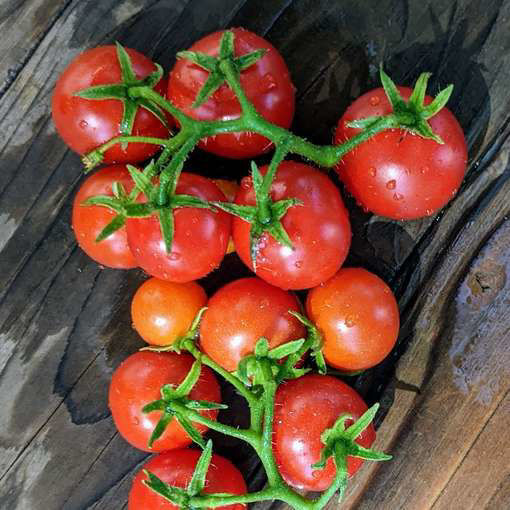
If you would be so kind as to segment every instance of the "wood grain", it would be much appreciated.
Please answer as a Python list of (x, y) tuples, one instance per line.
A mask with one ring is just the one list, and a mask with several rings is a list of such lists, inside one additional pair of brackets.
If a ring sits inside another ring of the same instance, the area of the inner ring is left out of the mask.
[[(129, 321), (129, 301), (144, 275), (137, 271), (121, 272), (101, 269), (77, 249), (69, 224), (72, 195), (82, 175), (79, 160), (57, 137), (50, 119), (51, 90), (60, 70), (82, 49), (116, 40), (155, 57), (168, 70), (176, 52), (206, 33), (227, 25), (244, 26), (264, 35), (279, 48), (288, 63), (299, 94), (294, 130), (324, 144), (330, 142), (331, 130), (345, 106), (360, 93), (377, 84), (376, 69), (380, 60), (396, 79), (409, 84), (423, 69), (435, 72), (432, 90), (453, 81), (457, 86), (451, 105), (465, 129), (470, 147), (470, 171), (457, 198), (438, 217), (402, 224), (362, 213), (347, 196), (355, 235), (349, 264), (368, 267), (390, 283), (399, 297), (402, 313), (402, 331), (397, 349), (386, 362), (352, 382), (370, 403), (382, 399), (378, 446), (392, 451), (396, 459), (382, 466), (366, 465), (351, 484), (344, 508), (384, 509), (508, 508), (510, 499), (510, 476), (503, 458), (509, 447), (496, 431), (508, 426), (509, 347), (508, 274), (509, 208), (509, 49), (510, 0), (411, 1), (387, 0), (362, 4), (356, 1), (296, 0), (158, 0), (40, 2), (13, 2), (11, 11), (0, 8), (4, 55), (0, 62), (0, 74), (18, 64), (0, 102), (0, 282), (0, 507), (16, 509), (116, 509), (124, 507), (131, 479), (147, 455), (130, 448), (115, 432), (106, 403), (108, 380), (117, 364), (140, 345)], [(254, 488), (264, 483), (259, 467), (248, 450), (214, 435), (216, 449), (234, 459)], [(189, 163), (195, 171), (218, 175), (246, 173), (249, 163), (229, 163), (196, 153)], [(245, 271), (235, 257), (229, 257), (222, 269), (204, 282), (208, 292)], [(28, 20), (38, 8), (37, 23), (29, 26)], [(223, 418), (236, 421), (235, 413)]]

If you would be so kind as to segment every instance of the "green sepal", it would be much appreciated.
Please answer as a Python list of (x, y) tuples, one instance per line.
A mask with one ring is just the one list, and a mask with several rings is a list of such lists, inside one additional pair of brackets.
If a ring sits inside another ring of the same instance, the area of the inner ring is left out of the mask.
[(183, 194), (178, 194), (173, 196), (169, 204), (174, 208), (190, 207), (195, 208), (208, 209), (214, 211), (216, 210), (215, 206), (211, 203), (203, 200), (195, 196)]
[(146, 173), (131, 165), (127, 163), (126, 167), (129, 172), (131, 177), (135, 184), (136, 188), (140, 191), (150, 200), (153, 188), (153, 185), (150, 178), (146, 174)]
[(186, 490), (171, 486), (163, 481), (151, 472), (144, 470), (144, 474), (147, 476), (147, 480), (143, 480), (143, 484), (170, 502), (176, 505), (180, 508), (184, 508), (185, 509), (189, 507), (189, 497)]
[(192, 477), (187, 488), (187, 493), (191, 496), (199, 495), (205, 487), (206, 477), (212, 457), (212, 441), (209, 439), (206, 444), (200, 457), (197, 463)]
[(343, 465), (347, 456), (354, 456), (373, 461), (383, 461), (392, 459), (390, 455), (370, 449), (365, 448), (356, 443), (355, 440), (372, 422), (380, 405), (376, 403), (370, 408), (357, 420), (350, 426), (346, 428), (346, 422), (354, 418), (349, 414), (344, 414), (340, 415), (333, 426), (322, 433), (321, 440), (324, 446), (321, 452), (321, 456), (319, 461), (312, 465), (312, 469), (324, 469), (329, 458), (333, 456), (336, 466)]
[(83, 99), (94, 100), (117, 99), (122, 100), (126, 100), (128, 96), (126, 87), (122, 84), (109, 84), (105, 85), (101, 85), (93, 86), (76, 92), (72, 95), (79, 97)]
[[(137, 103), (131, 100), (124, 100), (123, 103), (123, 114), (122, 119), (120, 125), (120, 133), (124, 135), (131, 135), (138, 107)], [(121, 147), (125, 150), (128, 144), (125, 142), (121, 142)]]
[(250, 223), (256, 220), (257, 212), (255, 206), (243, 205), (226, 202), (211, 202), (215, 207), (240, 218)]
[(125, 48), (116, 40), (116, 48), (117, 58), (119, 62), (120, 67), (123, 80), (126, 84), (132, 84), (137, 81), (136, 76), (133, 69), (130, 57)]
[(191, 421), (184, 415), (177, 412), (175, 416), (181, 426), (186, 432), (192, 440), (194, 442), (200, 446), (201, 448), (205, 448), (205, 442), (201, 435), (193, 425)]
[(268, 358), (277, 360), (284, 358), (299, 351), (305, 342), (304, 338), (285, 343), (278, 346), (274, 348), (268, 353)]
[(186, 408), (194, 410), (223, 410), (228, 409), (228, 405), (211, 402), (199, 400), (191, 400), (185, 404)]
[(201, 360), (195, 360), (190, 370), (183, 381), (180, 383), (175, 392), (175, 397), (178, 398), (183, 397), (188, 395), (197, 382), (200, 376), (201, 370)]
[(234, 34), (231, 30), (226, 30), (223, 34), (220, 42), (219, 55), (220, 59), (225, 59), (234, 57)]
[(88, 198), (79, 205), (84, 207), (93, 206), (99, 206), (108, 208), (116, 212), (122, 212), (123, 208), (121, 202), (116, 197), (108, 195), (96, 195)]
[[(174, 414), (167, 412), (163, 412), (161, 417), (152, 432), (148, 442), (148, 448), (152, 448), (153, 443), (162, 436), (167, 427), (174, 418)], [(144, 405), (143, 412), (152, 412), (145, 410), (149, 407)]]
[(186, 51), (181, 51), (176, 54), (176, 58), (181, 59), (186, 59), (192, 62), (205, 70), (214, 71), (216, 67), (217, 58), (203, 53), (184, 50)]
[(159, 218), (162, 236), (164, 241), (167, 254), (172, 252), (173, 239), (175, 227), (175, 223), (173, 214), (173, 210), (170, 208), (163, 208), (159, 210)]
[(96, 242), (100, 242), (104, 240), (110, 236), (115, 232), (123, 227), (125, 224), (126, 219), (124, 215), (118, 213), (101, 231), (98, 235), (95, 240)]
[(247, 54), (240, 56), (235, 59), (235, 63), (239, 71), (245, 70), (255, 64), (259, 60), (266, 54), (268, 50), (264, 48), (265, 49), (259, 49)]
[(150, 203), (132, 203), (124, 205), (125, 212), (127, 217), (139, 217), (137, 218), (147, 217), (151, 216), (154, 211), (155, 211), (155, 207)]
[[(418, 78), (408, 101), (404, 100), (396, 85), (386, 73), (381, 64), (380, 71), (380, 78), (386, 95), (394, 111), (388, 115), (395, 123), (395, 127), (405, 130), (422, 137), (426, 139), (431, 139), (440, 144), (444, 143), (440, 136), (432, 130), (431, 126), (427, 121), (436, 114), (445, 106), (451, 95), (453, 90), (453, 85), (449, 85), (438, 93), (433, 101), (429, 104), (425, 106), (426, 89), (431, 73), (422, 73)], [(381, 118), (379, 117), (369, 117), (350, 121), (346, 126), (358, 129), (368, 129), (373, 124)]]
[(311, 355), (314, 359), (318, 370), (320, 374), (326, 374), (327, 368), (322, 349), (323, 345), (323, 339), (322, 335), (316, 326), (307, 318), (303, 315), (290, 309), (289, 313), (301, 322), (305, 327), (307, 331), (307, 339), (310, 344)]
[(202, 87), (199, 91), (192, 105), (192, 108), (197, 108), (210, 98), (219, 88), (225, 80), (223, 76), (216, 72), (211, 72), (206, 81)]

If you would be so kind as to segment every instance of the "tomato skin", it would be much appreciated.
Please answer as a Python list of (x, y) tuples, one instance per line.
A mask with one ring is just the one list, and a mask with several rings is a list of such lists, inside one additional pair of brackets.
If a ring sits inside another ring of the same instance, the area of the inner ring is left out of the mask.
[[(192, 355), (164, 352), (140, 351), (128, 357), (114, 372), (109, 389), (109, 405), (115, 425), (123, 438), (133, 446), (143, 451), (156, 452), (185, 447), (191, 443), (191, 439), (176, 420), (172, 420), (161, 437), (153, 443), (152, 449), (148, 448), (148, 442), (152, 432), (161, 416), (161, 412), (142, 413), (142, 408), (147, 404), (161, 398), (160, 388), (165, 384), (179, 385), (187, 375), (194, 361)], [(189, 398), (195, 400), (204, 400), (212, 402), (221, 402), (220, 387), (213, 373), (208, 367), (202, 366), (200, 378), (191, 391)], [(216, 419), (217, 411), (200, 411), (210, 419)], [(203, 433), (208, 429), (204, 425), (194, 423), (196, 429)]]
[(257, 277), (247, 277), (232, 282), (219, 289), (210, 299), (200, 327), (200, 344), (203, 351), (228, 371), (234, 371), (242, 358), (253, 353), (255, 345), (261, 336), (267, 338), (271, 348), (290, 341), (305, 337), (306, 332), (302, 324), (288, 313), (290, 309), (300, 313), (300, 304), (295, 295), (270, 285)]
[(323, 353), (328, 364), (343, 371), (355, 371), (370, 368), (384, 359), (395, 345), (399, 330), (399, 314), (398, 305), (390, 288), (377, 276), (362, 268), (342, 268), (334, 277), (321, 285), (309, 291), (306, 303), (307, 314), (320, 330), (324, 339)]
[[(291, 161), (285, 161), (280, 164), (271, 188), (271, 196), (274, 201), (290, 198), (296, 198), (302, 201), (302, 205), (291, 207), (283, 218), (282, 223), (293, 244), (293, 251), (279, 243), (266, 233), (262, 237), (257, 258), (256, 275), (271, 284), (284, 289), (304, 289), (316, 286), (334, 275), (344, 262), (350, 246), (351, 232), (348, 214), (338, 189), (328, 177), (311, 166)], [(233, 238), (236, 250), (245, 264), (252, 269), (250, 249), (250, 224), (239, 218), (235, 217), (233, 221)], [(243, 181), (235, 202), (239, 204), (255, 205), (255, 194), (250, 179)], [(261, 167), (261, 173), (265, 174), (268, 167)]]
[[(181, 283), (187, 282), (201, 278), (220, 265), (226, 251), (231, 230), (231, 216), (222, 211), (214, 212), (206, 209), (186, 207), (174, 209), (174, 236), (171, 254), (167, 253), (163, 241), (158, 217), (154, 215), (144, 218), (128, 218), (126, 225), (129, 246), (139, 266), (152, 276), (165, 280)], [(176, 193), (192, 195), (208, 201), (225, 201), (225, 196), (211, 180), (195, 174), (182, 173), (176, 189)]]
[[(214, 182), (220, 189), (224, 194), (228, 202), (233, 202), (237, 193), (239, 189), (239, 185), (235, 181), (223, 179), (214, 179)], [(226, 252), (228, 254), (235, 252), (235, 247), (232, 238), (230, 237)]]
[(117, 181), (123, 185), (127, 193), (131, 191), (134, 184), (125, 165), (114, 165), (100, 170), (88, 177), (81, 185), (74, 199), (72, 214), (72, 227), (80, 247), (87, 255), (100, 264), (111, 268), (128, 269), (137, 267), (136, 261), (128, 246), (126, 230), (124, 226), (102, 241), (96, 242), (97, 237), (106, 225), (112, 221), (115, 216), (114, 212), (106, 207), (96, 206), (82, 206), (81, 204), (90, 197), (98, 195), (106, 195), (113, 196), (112, 184)]
[[(244, 91), (262, 117), (270, 122), (285, 128), (289, 127), (293, 119), (295, 102), (295, 92), (287, 66), (278, 51), (267, 41), (253, 33), (241, 28), (233, 28), (235, 55), (240, 56), (259, 49), (267, 49), (266, 54), (251, 67), (242, 72), (240, 81)], [(178, 59), (169, 76), (168, 89), (168, 97), (176, 106), (187, 114), (198, 120), (231, 120), (240, 117), (241, 109), (239, 102), (230, 88), (225, 83), (204, 103), (198, 109), (191, 106), (210, 73), (186, 59)], [(267, 151), (272, 147), (272, 143), (261, 135), (247, 132), (243, 133), (221, 134), (203, 140), (198, 144), (204, 150), (226, 158), (241, 159), (257, 156)], [(189, 51), (196, 51), (218, 57), (220, 41), (224, 31), (219, 31), (208, 35), (193, 44)]]
[(194, 319), (200, 310), (207, 303), (207, 296), (202, 287), (197, 282), (177, 283), (162, 280), (155, 278), (150, 278), (137, 289), (131, 305), (131, 312), (133, 327), (146, 342), (152, 345), (164, 346), (169, 345), (182, 336), (188, 331)]
[[(442, 145), (432, 140), (419, 137), (399, 129), (381, 132), (345, 155), (336, 169), (347, 189), (363, 207), (379, 215), (399, 220), (417, 219), (432, 214), (444, 206), (456, 193), (463, 179), (467, 164), (467, 147), (462, 129), (455, 117), (446, 107), (429, 120), (432, 130), (446, 142)], [(346, 127), (347, 122), (365, 117), (391, 114), (392, 109), (383, 89), (379, 88), (366, 93), (351, 104), (338, 123), (333, 142), (339, 144), (357, 134), (361, 130)], [(408, 99), (412, 90), (405, 87), (398, 87), (404, 99)], [(430, 103), (432, 97), (426, 96), (425, 103)]]
[[(163, 453), (151, 458), (135, 476), (129, 495), (128, 510), (178, 510), (179, 507), (173, 504), (147, 487), (143, 483), (147, 478), (143, 470), (149, 471), (166, 483), (179, 488), (187, 488), (192, 476), (200, 455), (200, 451), (193, 449), (180, 449)], [(227, 493), (235, 495), (245, 494), (247, 490), (245, 482), (240, 472), (230, 461), (219, 455), (213, 454), (206, 478), (206, 482), (203, 492), (207, 494), (218, 493)], [(216, 507), (221, 510), (243, 510), (246, 505), (240, 504)]]
[[(52, 114), (57, 131), (68, 146), (80, 154), (86, 154), (111, 139), (120, 135), (119, 125), (122, 119), (123, 109), (122, 101), (116, 99), (102, 100), (90, 100), (77, 97), (75, 93), (88, 87), (121, 82), (121, 71), (114, 45), (92, 48), (78, 55), (63, 72), (58, 79), (52, 99)], [(145, 160), (159, 150), (159, 146), (140, 143), (130, 143), (124, 151), (118, 143), (104, 153), (103, 163), (123, 162), (131, 163)], [(168, 138), (168, 129), (151, 113), (139, 107), (133, 126), (132, 135)], [(138, 79), (144, 78), (157, 69), (149, 58), (134, 50), (126, 48), (132, 62), (133, 68)], [(166, 94), (167, 79), (163, 78), (154, 88), (161, 96)]]
[[(309, 374), (299, 378), (285, 382), (277, 390), (275, 401), (275, 410), (273, 430), (273, 450), (279, 470), (286, 483), (295, 488), (311, 491), (322, 491), (327, 489), (333, 481), (336, 471), (333, 459), (328, 460), (325, 468), (321, 470), (313, 470), (311, 466), (320, 460), (320, 454), (324, 445), (320, 437), (324, 430), (330, 428), (341, 414), (350, 414), (356, 420), (367, 410), (367, 406), (358, 394), (346, 384), (330, 375)], [(375, 429), (371, 423), (355, 441), (368, 449), (375, 440)], [(348, 457), (348, 471), (351, 477), (361, 466), (363, 461), (359, 458)], [(354, 421), (348, 420), (345, 425), (350, 426)]]

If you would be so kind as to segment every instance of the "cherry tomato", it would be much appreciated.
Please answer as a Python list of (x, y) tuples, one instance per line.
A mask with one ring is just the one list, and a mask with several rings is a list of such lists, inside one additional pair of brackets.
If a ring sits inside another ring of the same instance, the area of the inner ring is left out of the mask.
[[(273, 430), (273, 450), (280, 473), (290, 487), (312, 491), (322, 491), (328, 488), (333, 481), (336, 471), (332, 457), (328, 460), (325, 468), (321, 470), (313, 470), (311, 466), (320, 460), (320, 456), (323, 446), (321, 435), (326, 429), (331, 428), (341, 414), (349, 414), (355, 419), (346, 421), (346, 426), (350, 425), (367, 410), (367, 406), (358, 394), (346, 384), (334, 377), (315, 374), (310, 374), (281, 384), (277, 391), (275, 401), (275, 410)], [(369, 425), (355, 441), (367, 449), (375, 440), (375, 432), (373, 425)], [(363, 463), (361, 458), (348, 457), (347, 462), (348, 472), (351, 477)]]
[[(241, 73), (241, 84), (248, 98), (263, 118), (286, 129), (292, 122), (294, 111), (294, 90), (287, 66), (278, 52), (270, 43), (253, 33), (241, 28), (234, 28), (234, 44), (236, 57), (261, 49), (267, 49), (266, 54), (253, 65)], [(195, 119), (211, 121), (216, 120), (231, 120), (240, 117), (241, 107), (235, 95), (227, 85), (223, 84), (207, 101), (196, 109), (192, 105), (210, 73), (186, 59), (179, 59), (169, 75), (168, 97), (177, 107)], [(225, 157), (239, 159), (257, 156), (271, 148), (273, 144), (267, 139), (253, 132), (221, 134), (202, 140), (199, 145), (203, 150)], [(190, 50), (218, 57), (220, 41), (224, 31), (218, 31), (207, 36), (194, 43)]]
[(354, 371), (367, 369), (382, 361), (389, 353), (395, 344), (399, 330), (399, 312), (396, 300), (390, 288), (377, 276), (361, 268), (343, 268), (332, 278), (323, 284), (309, 291), (306, 304), (307, 314), (320, 330), (324, 338), (323, 353), (328, 364), (343, 371)]
[[(313, 287), (333, 276), (342, 265), (350, 247), (351, 233), (349, 218), (338, 189), (328, 177), (311, 166), (291, 161), (285, 161), (280, 164), (271, 188), (271, 196), (274, 201), (291, 198), (301, 199), (302, 205), (291, 207), (281, 221), (293, 245), (293, 250), (281, 244), (265, 232), (261, 238), (257, 259), (256, 274), (273, 285), (286, 289), (303, 289)], [(237, 217), (233, 221), (233, 238), (236, 249), (243, 262), (252, 268), (250, 249), (250, 224)], [(237, 204), (255, 205), (255, 195), (250, 177), (244, 179), (236, 199)], [(262, 167), (260, 172), (264, 175), (268, 167)]]
[(177, 283), (151, 278), (141, 285), (136, 292), (131, 305), (131, 312), (133, 327), (148, 344), (163, 346), (171, 344), (187, 332), (200, 309), (205, 306), (207, 299), (205, 292), (200, 285), (195, 282)]
[[(194, 361), (191, 355), (165, 352), (140, 351), (128, 357), (114, 372), (109, 390), (109, 405), (115, 425), (123, 438), (133, 446), (144, 451), (159, 452), (171, 449), (181, 448), (190, 444), (191, 440), (186, 432), (175, 419), (170, 422), (162, 436), (153, 443), (152, 449), (148, 448), (148, 441), (161, 415), (160, 410), (144, 414), (141, 409), (147, 404), (161, 398), (160, 388), (166, 384), (179, 385), (187, 375)], [(212, 372), (208, 367), (202, 366), (200, 378), (191, 391), (189, 398), (195, 400), (203, 400), (220, 403), (221, 399), (220, 387)], [(203, 415), (216, 420), (217, 411), (200, 411)], [(195, 428), (203, 434), (208, 428), (194, 422)]]
[(289, 309), (300, 313), (300, 306), (296, 297), (292, 294), (270, 285), (256, 277), (250, 277), (237, 280), (226, 285), (216, 292), (210, 299), (200, 327), (200, 343), (203, 350), (215, 361), (229, 371), (234, 371), (242, 358), (253, 353), (255, 345), (261, 337), (268, 338), (270, 348), (304, 337), (306, 333), (301, 323), (289, 313)]
[[(159, 219), (155, 215), (143, 218), (128, 218), (127, 223), (128, 243), (139, 266), (149, 274), (160, 279), (182, 283), (198, 279), (206, 275), (220, 264), (225, 254), (231, 230), (231, 218), (227, 213), (200, 208), (186, 207), (174, 209), (174, 235), (171, 253), (167, 253), (162, 237)], [(225, 196), (211, 180), (195, 174), (182, 173), (176, 189), (177, 193), (195, 196), (208, 201), (225, 201)]]
[[(146, 470), (152, 473), (169, 485), (181, 488), (187, 488), (192, 476), (200, 455), (199, 451), (195, 449), (180, 449), (162, 453), (150, 459), (137, 474), (134, 479), (129, 496), (128, 510), (175, 510), (179, 508), (146, 486), (143, 482), (147, 477), (143, 471)], [(207, 494), (218, 493), (226, 493), (234, 495), (245, 494), (247, 490), (243, 477), (237, 468), (228, 460), (214, 453), (206, 476), (206, 482), (203, 492)], [(246, 505), (236, 504), (226, 506), (216, 507), (221, 510), (243, 510)]]
[[(233, 202), (240, 186), (234, 181), (223, 179), (214, 179), (214, 182), (220, 189), (224, 194), (228, 202)], [(226, 252), (228, 254), (235, 252), (235, 247), (232, 238), (230, 237)]]
[[(347, 189), (363, 207), (377, 214), (395, 219), (406, 220), (420, 218), (432, 214), (445, 205), (456, 193), (465, 174), (467, 162), (467, 149), (463, 131), (455, 117), (446, 107), (429, 120), (432, 130), (443, 139), (444, 145), (398, 129), (381, 132), (352, 151), (346, 154), (336, 169)], [(361, 130), (346, 127), (347, 123), (360, 118), (390, 114), (392, 109), (383, 89), (379, 88), (362, 95), (347, 110), (338, 123), (334, 139), (334, 143), (341, 143), (355, 135)], [(411, 88), (399, 87), (403, 98), (408, 99), (411, 93)], [(433, 99), (427, 96), (424, 103), (428, 103)]]
[[(120, 135), (120, 124), (123, 113), (123, 103), (118, 99), (100, 100), (83, 99), (73, 94), (79, 91), (94, 86), (121, 82), (121, 71), (115, 46), (100, 46), (86, 51), (77, 56), (64, 71), (58, 79), (52, 100), (52, 113), (57, 131), (69, 147), (80, 154), (86, 154), (111, 139)], [(124, 150), (119, 143), (104, 153), (104, 163), (121, 162), (138, 162), (146, 159), (159, 150), (159, 146), (141, 143), (130, 143)], [(168, 137), (168, 129), (154, 115), (143, 108), (139, 108), (133, 125), (132, 135), (164, 138)], [(133, 68), (137, 79), (142, 79), (157, 69), (149, 58), (134, 50), (125, 48), (131, 59)], [(162, 95), (166, 94), (167, 80), (163, 78), (155, 87), (156, 91)]]
[(79, 246), (93, 259), (100, 264), (113, 268), (127, 269), (136, 267), (137, 263), (130, 250), (127, 241), (126, 227), (122, 227), (107, 238), (99, 242), (95, 241), (100, 232), (115, 218), (115, 213), (106, 207), (98, 206), (82, 206), (83, 202), (92, 196), (101, 195), (113, 196), (112, 188), (113, 182), (120, 182), (128, 194), (132, 189), (134, 184), (125, 165), (115, 165), (100, 170), (91, 175), (84, 181), (74, 199), (72, 217), (72, 226)]

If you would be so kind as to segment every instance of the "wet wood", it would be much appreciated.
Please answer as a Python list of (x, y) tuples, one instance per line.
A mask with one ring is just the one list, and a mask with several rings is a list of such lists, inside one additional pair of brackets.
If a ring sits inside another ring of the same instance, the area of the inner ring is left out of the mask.
[[(510, 0), (411, 1), (343, 2), (292, 0), (158, 0), (37, 2), (6, 2), (0, 9), (1, 45), (0, 159), (0, 445), (0, 508), (39, 510), (116, 509), (125, 507), (131, 479), (147, 455), (130, 448), (115, 432), (106, 403), (108, 380), (117, 364), (141, 345), (128, 320), (131, 295), (144, 277), (139, 271), (119, 272), (99, 268), (77, 249), (69, 226), (71, 199), (81, 176), (80, 160), (61, 143), (50, 120), (50, 98), (55, 79), (68, 62), (84, 48), (117, 40), (152, 56), (169, 70), (176, 52), (206, 33), (225, 26), (243, 26), (264, 35), (279, 48), (289, 65), (299, 95), (294, 130), (324, 144), (329, 142), (332, 128), (350, 100), (377, 83), (376, 69), (380, 60), (397, 81), (410, 84), (422, 70), (434, 71), (433, 90), (452, 81), (456, 86), (451, 105), (466, 131), (470, 147), (470, 170), (458, 196), (438, 217), (415, 222), (398, 223), (364, 214), (347, 198), (355, 234), (349, 264), (367, 266), (393, 285), (402, 309), (402, 331), (397, 349), (386, 362), (352, 382), (369, 402), (382, 401), (377, 444), (393, 453), (394, 461), (378, 466), (367, 464), (352, 482), (343, 508), (405, 510), (475, 508), (502, 510), (510, 506), (509, 448), (504, 432), (509, 426), (510, 333), (508, 265), (509, 221), (509, 146)], [(217, 450), (235, 460), (254, 489), (263, 483), (262, 471), (249, 451), (214, 435)], [(190, 163), (194, 170), (216, 175), (238, 175), (248, 170), (247, 162), (230, 163), (196, 153)], [(204, 282), (209, 291), (246, 270), (232, 255), (222, 269)]]

